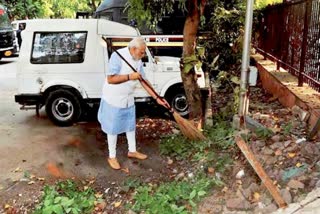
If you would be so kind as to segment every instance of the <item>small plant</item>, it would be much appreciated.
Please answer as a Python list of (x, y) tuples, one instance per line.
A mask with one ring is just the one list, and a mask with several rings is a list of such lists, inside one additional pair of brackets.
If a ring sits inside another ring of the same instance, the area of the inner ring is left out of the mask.
[(283, 134), (286, 135), (290, 134), (293, 128), (293, 124), (291, 122), (287, 124), (286, 124), (282, 127), (283, 129)]
[(34, 214), (67, 214), (65, 213), (78, 214), (90, 213), (93, 211), (95, 198), (93, 189), (89, 188), (85, 190), (81, 191), (77, 186), (74, 181), (69, 180), (60, 182), (53, 186), (44, 186), (44, 194), (41, 201), (39, 205), (37, 205)]
[(138, 188), (140, 185), (141, 187), (141, 181), (139, 179), (130, 177), (128, 178), (124, 181), (123, 180), (121, 187), (122, 185), (121, 190), (125, 192), (129, 192), (130, 190)]
[[(160, 153), (174, 158), (177, 160), (187, 160), (191, 162), (189, 169), (196, 175), (189, 177), (185, 177), (178, 180), (157, 185), (143, 185), (136, 188), (136, 182), (132, 181), (127, 182), (129, 186), (135, 186), (135, 193), (132, 204), (128, 204), (127, 208), (140, 213), (164, 213), (168, 214), (172, 213), (177, 214), (192, 213), (196, 213), (196, 203), (206, 196), (208, 191), (213, 186), (218, 186), (222, 184), (222, 181), (213, 176), (207, 177), (206, 171), (209, 167), (222, 172), (233, 162), (229, 150), (235, 145), (234, 140), (234, 131), (229, 122), (220, 119), (215, 119), (215, 126), (205, 129), (207, 140), (201, 141), (191, 141), (180, 135), (171, 136), (163, 138), (160, 143)], [(228, 152), (223, 152), (227, 150), (228, 148)]]
[(193, 153), (193, 150), (195, 142), (191, 141), (189, 141), (184, 137), (181, 135), (172, 135), (174, 136), (169, 136), (162, 139), (160, 145), (160, 154), (163, 155), (168, 155), (177, 159), (178, 160), (186, 159), (190, 157)]
[(168, 183), (164, 183), (157, 187), (153, 187), (146, 185), (137, 188), (134, 197), (134, 202), (130, 207), (133, 211), (146, 213), (150, 214), (154, 213), (156, 214), (160, 213), (173, 214), (181, 214), (194, 212), (196, 209), (196, 203), (207, 194), (208, 190), (214, 185), (220, 185), (223, 183), (218, 180), (214, 180), (213, 178), (209, 178), (202, 174), (201, 174), (193, 180), (181, 181), (175, 181)]
[(269, 129), (265, 128), (257, 128), (255, 131), (256, 134), (258, 138), (267, 139), (273, 136), (273, 132)]

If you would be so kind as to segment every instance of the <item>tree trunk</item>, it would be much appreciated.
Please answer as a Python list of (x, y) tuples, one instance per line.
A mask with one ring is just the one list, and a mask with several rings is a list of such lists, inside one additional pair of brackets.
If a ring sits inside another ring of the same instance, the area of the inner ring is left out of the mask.
[[(198, 4), (198, 0), (189, 0), (187, 3), (188, 15), (185, 22), (183, 34), (184, 38), (183, 51), (183, 57), (191, 56), (195, 54), (197, 32), (200, 20), (200, 13)], [(201, 93), (197, 83), (197, 77), (193, 68), (189, 73), (184, 73), (182, 68), (181, 70), (181, 75), (183, 82), (188, 102), (190, 106), (190, 115), (189, 119), (196, 120), (194, 121), (201, 122), (203, 115), (201, 97)]]

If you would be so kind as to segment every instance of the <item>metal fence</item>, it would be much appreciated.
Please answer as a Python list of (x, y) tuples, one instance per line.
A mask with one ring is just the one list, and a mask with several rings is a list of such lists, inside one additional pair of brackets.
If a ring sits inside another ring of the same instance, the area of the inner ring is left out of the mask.
[(292, 74), (298, 77), (300, 87), (304, 83), (306, 83), (316, 90), (320, 92), (320, 0), (301, 0), (299, 1), (292, 1), (277, 5), (267, 7), (262, 11), (262, 15), (259, 18), (259, 24), (258, 35), (255, 39), (255, 46), (263, 55), (271, 57), (277, 61), (278, 68), (281, 66), (287, 70)]

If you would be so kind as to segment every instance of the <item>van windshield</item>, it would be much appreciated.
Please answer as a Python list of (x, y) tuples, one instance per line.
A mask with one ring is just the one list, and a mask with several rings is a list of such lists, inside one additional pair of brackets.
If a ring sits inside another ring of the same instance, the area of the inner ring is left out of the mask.
[(5, 29), (9, 29), (7, 28), (11, 29), (11, 26), (8, 15), (4, 7), (0, 5), (0, 30)]

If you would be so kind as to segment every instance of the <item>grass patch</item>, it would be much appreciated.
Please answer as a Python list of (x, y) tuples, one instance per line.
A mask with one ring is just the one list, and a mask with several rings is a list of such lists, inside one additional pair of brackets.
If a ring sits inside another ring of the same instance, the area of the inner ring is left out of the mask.
[(195, 177), (185, 177), (179, 180), (163, 183), (159, 185), (143, 184), (137, 185), (138, 181), (128, 181), (127, 185), (133, 188), (135, 192), (132, 203), (127, 205), (127, 208), (139, 213), (153, 214), (154, 213), (178, 214), (191, 213), (196, 213), (197, 203), (206, 196), (212, 187), (224, 184), (217, 176), (206, 174), (204, 169), (209, 166), (220, 172), (225, 170), (232, 162), (230, 151), (235, 144), (234, 139), (234, 130), (231, 128), (230, 123), (220, 120), (215, 123), (215, 126), (205, 130), (207, 138), (205, 141), (191, 141), (180, 135), (169, 136), (161, 140), (160, 147), (160, 154), (168, 156), (177, 160), (187, 160), (192, 163), (189, 169), (193, 171)]
[(66, 214), (64, 213), (79, 214), (92, 213), (94, 206), (95, 198), (94, 191), (90, 187), (85, 190), (80, 190), (74, 181), (69, 180), (65, 181), (62, 181), (52, 186), (44, 186), (44, 194), (40, 203), (36, 207), (34, 214)]
[(212, 178), (207, 177), (203, 174), (202, 174), (191, 180), (175, 181), (162, 184), (159, 186), (153, 186), (147, 185), (141, 186), (136, 189), (136, 193), (133, 198), (134, 202), (133, 204), (129, 205), (129, 208), (136, 212), (142, 212), (148, 214), (159, 214), (157, 213), (176, 214), (191, 213), (196, 211), (196, 203), (200, 201), (204, 197), (208, 194), (208, 190), (215, 185), (220, 185), (223, 183), (220, 181)]
[(217, 121), (214, 126), (209, 129), (205, 129), (207, 140), (203, 141), (191, 141), (180, 135), (176, 135), (163, 138), (160, 144), (160, 154), (169, 156), (174, 158), (177, 160), (184, 160), (186, 159), (196, 163), (201, 162), (215, 167), (223, 170), (222, 166), (226, 166), (232, 162), (231, 156), (227, 150), (231, 148), (235, 145), (234, 136), (234, 131), (229, 122)]

